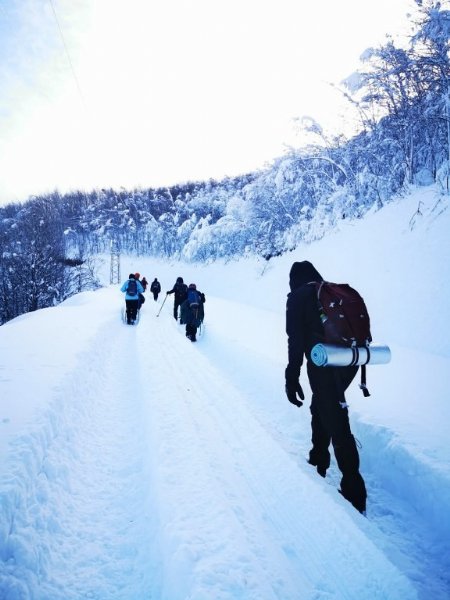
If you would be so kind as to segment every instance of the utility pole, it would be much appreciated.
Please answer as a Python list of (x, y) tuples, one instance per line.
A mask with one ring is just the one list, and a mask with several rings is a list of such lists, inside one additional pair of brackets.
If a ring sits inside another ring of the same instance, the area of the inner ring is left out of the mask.
[(110, 284), (119, 284), (121, 280), (120, 269), (120, 254), (117, 241), (113, 239), (111, 242), (111, 252), (110, 275)]

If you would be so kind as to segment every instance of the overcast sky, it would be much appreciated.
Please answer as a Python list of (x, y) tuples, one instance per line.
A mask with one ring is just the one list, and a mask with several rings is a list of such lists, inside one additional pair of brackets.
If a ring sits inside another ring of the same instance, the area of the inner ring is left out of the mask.
[(384, 43), (386, 34), (395, 35), (408, 25), (407, 13), (414, 8), (413, 0), (230, 0), (0, 0), (0, 203), (24, 199), (30, 195), (55, 190), (166, 185), (179, 182), (238, 174), (260, 168), (284, 152), (286, 145), (299, 145), (301, 141), (294, 133), (293, 119), (307, 114), (329, 128), (344, 127), (339, 94), (330, 88), (359, 68), (359, 57), (367, 47)]

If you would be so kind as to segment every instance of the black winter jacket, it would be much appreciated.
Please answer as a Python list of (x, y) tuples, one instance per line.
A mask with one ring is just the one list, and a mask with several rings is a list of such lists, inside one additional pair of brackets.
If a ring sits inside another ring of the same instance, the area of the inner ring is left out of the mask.
[(311, 282), (322, 281), (322, 277), (308, 261), (293, 263), (290, 274), (290, 283), (291, 291), (288, 295), (286, 309), (286, 331), (288, 338), (288, 364), (286, 370), (286, 381), (298, 381), (304, 355), (309, 360), (312, 347), (317, 343), (323, 340), (323, 327), (319, 315), (316, 290), (314, 285), (307, 285)]
[(175, 303), (176, 301), (179, 305), (180, 304), (186, 299), (188, 286), (186, 284), (182, 283), (175, 283), (174, 287), (172, 289), (166, 293), (169, 294), (175, 293)]
[(151, 292), (155, 292), (159, 293), (161, 290), (161, 286), (159, 281), (155, 280), (154, 280), (151, 285), (150, 290)]

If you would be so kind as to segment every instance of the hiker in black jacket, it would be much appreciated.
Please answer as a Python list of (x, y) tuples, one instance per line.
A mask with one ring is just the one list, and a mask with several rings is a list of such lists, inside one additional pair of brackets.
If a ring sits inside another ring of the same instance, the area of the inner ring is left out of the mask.
[(178, 277), (172, 289), (166, 292), (167, 295), (174, 293), (174, 305), (173, 314), (175, 319), (178, 320), (178, 307), (183, 303), (187, 296), (187, 285), (183, 281), (183, 277)]
[(140, 274), (141, 273), (137, 272), (135, 274), (135, 279), (141, 284), (142, 288), (142, 294), (140, 291), (139, 296), (139, 311), (145, 302), (145, 297), (143, 294), (144, 291), (145, 293), (146, 285), (144, 287), (143, 283), (140, 278)]
[(324, 478), (330, 463), (329, 445), (332, 443), (337, 464), (342, 474), (340, 493), (359, 511), (365, 514), (367, 494), (364, 481), (359, 472), (359, 456), (355, 441), (350, 428), (347, 406), (344, 393), (357, 373), (358, 367), (318, 367), (311, 361), (310, 354), (312, 347), (323, 340), (323, 327), (320, 320), (315, 287), (307, 283), (324, 280), (310, 261), (294, 262), (291, 269), (289, 282), (291, 291), (288, 295), (286, 311), (286, 330), (288, 337), (288, 364), (285, 371), (286, 385), (286, 394), (290, 402), (299, 407), (303, 405), (304, 395), (299, 382), (300, 372), (304, 355), (307, 360), (307, 373), (312, 392), (311, 410), (312, 446), (309, 455), (309, 463), (316, 467), (318, 473)]
[(151, 284), (150, 289), (151, 293), (152, 292), (154, 299), (154, 301), (157, 301), (158, 297), (159, 294), (161, 290), (161, 286), (160, 283), (156, 277), (155, 278)]

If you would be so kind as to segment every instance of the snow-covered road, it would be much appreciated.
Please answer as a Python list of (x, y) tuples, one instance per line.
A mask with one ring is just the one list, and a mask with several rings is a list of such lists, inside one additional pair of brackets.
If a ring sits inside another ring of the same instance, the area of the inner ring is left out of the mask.
[[(282, 381), (284, 359), (282, 316), (208, 296), (206, 329), (196, 345), (186, 340), (168, 305), (157, 318), (160, 303), (147, 300), (138, 327), (127, 327), (120, 320), (116, 287), (79, 295), (61, 306), (19, 319), (1, 329), (3, 346), (16, 339), (5, 361), (4, 391), (12, 394), (24, 369), (19, 359), (27, 345), (27, 368), (32, 376), (33, 409), (18, 419), (13, 410), (3, 418), (4, 428), (16, 426), (1, 472), (2, 493), (0, 588), (4, 600), (67, 600), (83, 598), (137, 600), (326, 599), (409, 599), (420, 597), (444, 598), (449, 589), (446, 575), (435, 577), (445, 567), (448, 556), (437, 556), (433, 546), (439, 538), (417, 519), (415, 534), (407, 531), (413, 520), (400, 521), (405, 500), (401, 493), (396, 497), (381, 487), (375, 471), (367, 473), (372, 506), (366, 520), (336, 493), (339, 477), (333, 469), (325, 482), (304, 462), (309, 436), (308, 409), (297, 411), (284, 399)], [(42, 330), (54, 344), (53, 351), (40, 341)], [(237, 309), (245, 326), (233, 329)], [(424, 573), (432, 571), (434, 580), (427, 585)]]

